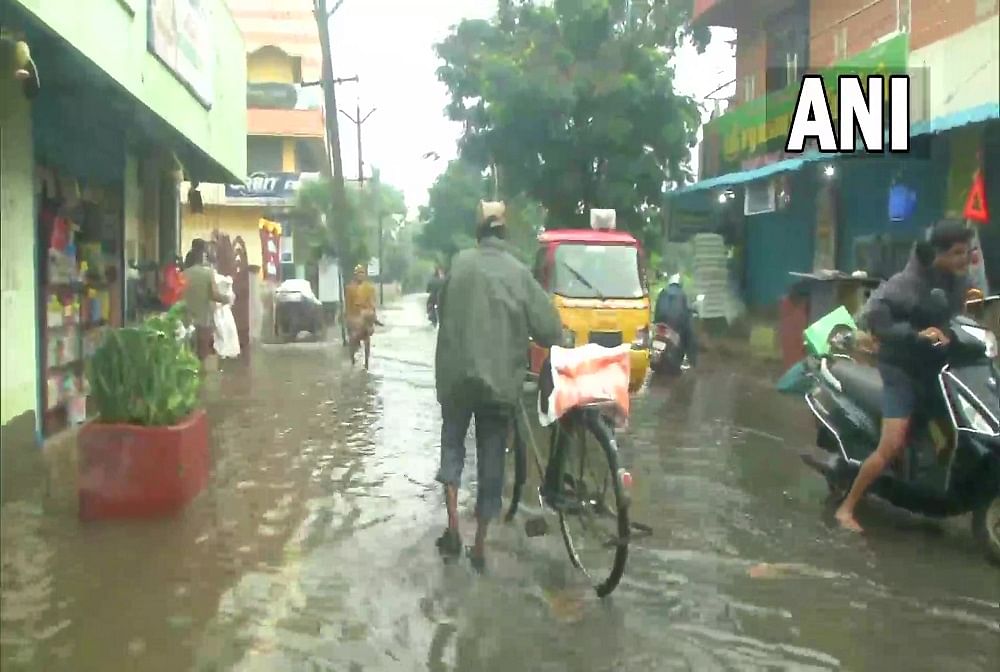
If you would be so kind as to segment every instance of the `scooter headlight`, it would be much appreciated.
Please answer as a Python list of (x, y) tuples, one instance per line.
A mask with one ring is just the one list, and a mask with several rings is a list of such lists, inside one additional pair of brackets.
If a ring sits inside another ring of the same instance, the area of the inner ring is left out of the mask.
[(982, 342), (986, 348), (986, 353), (987, 357), (994, 359), (998, 357), (998, 344), (996, 336), (990, 331), (984, 328), (967, 325), (962, 325), (961, 329), (971, 336)]

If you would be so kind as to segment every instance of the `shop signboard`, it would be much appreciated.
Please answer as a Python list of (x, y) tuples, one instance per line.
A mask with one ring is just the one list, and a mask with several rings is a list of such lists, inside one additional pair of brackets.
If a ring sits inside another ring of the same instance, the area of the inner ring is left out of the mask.
[(302, 183), (316, 178), (319, 174), (305, 173), (265, 172), (254, 172), (248, 176), (245, 185), (225, 185), (225, 194), (227, 199), (290, 199), (294, 197)]
[(211, 3), (207, 0), (148, 0), (148, 48), (176, 77), (188, 87), (204, 106), (211, 108), (214, 96), (214, 82), (215, 44), (212, 31), (212, 16)]
[[(706, 124), (704, 130), (706, 146), (705, 170), (702, 179), (759, 166), (761, 157), (769, 154), (776, 160), (782, 157), (798, 95), (797, 85), (762, 96), (736, 107)], [(834, 119), (838, 118), (836, 88), (839, 75), (859, 75), (864, 79), (868, 75), (906, 74), (910, 41), (906, 34), (900, 34), (833, 66), (813, 73), (823, 75)]]

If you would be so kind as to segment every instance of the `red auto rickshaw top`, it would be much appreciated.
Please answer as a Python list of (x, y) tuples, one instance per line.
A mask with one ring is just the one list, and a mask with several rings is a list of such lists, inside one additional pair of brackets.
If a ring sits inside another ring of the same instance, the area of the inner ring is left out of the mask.
[(541, 244), (564, 243), (585, 243), (638, 245), (637, 239), (627, 232), (614, 230), (570, 229), (561, 229), (542, 232), (537, 239)]

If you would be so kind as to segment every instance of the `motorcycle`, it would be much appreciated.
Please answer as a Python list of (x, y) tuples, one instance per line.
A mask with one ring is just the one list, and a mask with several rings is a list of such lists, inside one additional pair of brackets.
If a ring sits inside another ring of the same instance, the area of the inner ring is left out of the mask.
[(437, 305), (429, 300), (426, 307), (428, 319), (433, 326), (437, 327), (439, 322), (438, 309)]
[(656, 323), (653, 329), (650, 358), (650, 368), (655, 374), (664, 371), (675, 375), (681, 371), (685, 357), (679, 333), (668, 325), (664, 323)]
[[(681, 337), (677, 330), (665, 323), (659, 322), (654, 324), (650, 346), (650, 369), (655, 373), (664, 372), (675, 375), (687, 368), (686, 357)], [(704, 295), (698, 295), (695, 306), (689, 310), (692, 321), (699, 316), (699, 306), (704, 299)]]
[[(946, 361), (938, 373), (928, 408), (914, 419), (914, 426), (901, 466), (882, 475), (869, 491), (896, 506), (924, 516), (942, 518), (973, 512), (972, 531), (989, 558), (1000, 563), (1000, 399), (996, 336), (973, 319), (961, 315), (950, 321), (951, 342), (946, 348)], [(817, 448), (802, 454), (802, 459), (825, 478), (832, 494), (841, 496), (851, 485), (864, 459), (874, 452), (880, 439), (882, 380), (876, 368), (857, 362), (849, 353), (856, 339), (853, 325), (839, 324), (828, 331), (825, 349), (815, 333), (806, 338), (808, 356), (803, 367), (806, 387), (805, 401), (817, 424)], [(939, 311), (946, 310), (947, 300), (939, 289), (931, 296)]]

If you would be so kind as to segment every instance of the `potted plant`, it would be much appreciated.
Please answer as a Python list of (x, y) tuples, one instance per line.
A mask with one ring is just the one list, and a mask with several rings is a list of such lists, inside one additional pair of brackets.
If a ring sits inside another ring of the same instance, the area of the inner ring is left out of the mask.
[(79, 458), (79, 512), (82, 519), (141, 517), (171, 513), (183, 507), (207, 485), (209, 466), (209, 429), (204, 411), (199, 408), (201, 380), (199, 362), (189, 346), (189, 332), (182, 321), (183, 303), (176, 304), (167, 312), (150, 318), (138, 326), (112, 330), (88, 362), (88, 378), (98, 417), (81, 428), (78, 439)]

